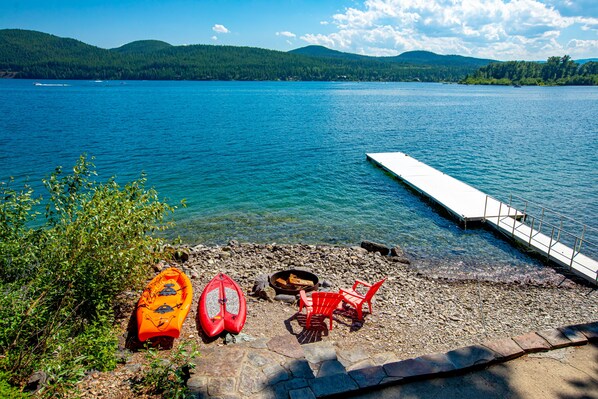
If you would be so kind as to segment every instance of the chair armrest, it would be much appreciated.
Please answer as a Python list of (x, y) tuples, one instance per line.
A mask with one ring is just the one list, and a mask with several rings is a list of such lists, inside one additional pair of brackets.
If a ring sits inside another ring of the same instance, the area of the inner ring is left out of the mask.
[(354, 284), (352, 288), (355, 291), (359, 284), (363, 285), (368, 288), (372, 286), (372, 284), (356, 279)]
[(307, 306), (308, 307), (312, 305), (312, 302), (310, 298), (308, 298), (304, 290), (300, 290), (299, 294), (300, 296), (300, 310), (303, 306)]
[(362, 295), (354, 291), (355, 290), (349, 291), (341, 288), (339, 291), (339, 292), (341, 295), (345, 294), (353, 297), (361, 299), (365, 299), (365, 296)]

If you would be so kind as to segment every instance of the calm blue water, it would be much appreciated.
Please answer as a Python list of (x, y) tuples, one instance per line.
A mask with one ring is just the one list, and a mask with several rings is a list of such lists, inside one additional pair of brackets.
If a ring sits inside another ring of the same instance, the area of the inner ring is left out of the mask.
[(120, 181), (132, 180), (146, 171), (150, 183), (173, 204), (185, 198), (189, 206), (176, 212), (177, 227), (170, 233), (192, 243), (224, 243), (231, 239), (256, 242), (358, 244), (363, 238), (403, 246), (425, 266), (480, 274), (506, 272), (536, 273), (538, 263), (484, 229), (463, 230), (410, 191), (365, 160), (365, 152), (402, 151), (503, 200), (514, 193), (551, 207), (564, 209), (598, 229), (595, 217), (598, 213), (598, 88), (578, 87), (533, 88), (491, 87), (406, 83), (195, 82), (69, 82), (69, 87), (41, 87), (24, 80), (0, 80), (0, 181), (11, 177), (36, 183), (57, 165), (71, 166), (83, 151), (93, 156), (101, 178), (116, 175)]

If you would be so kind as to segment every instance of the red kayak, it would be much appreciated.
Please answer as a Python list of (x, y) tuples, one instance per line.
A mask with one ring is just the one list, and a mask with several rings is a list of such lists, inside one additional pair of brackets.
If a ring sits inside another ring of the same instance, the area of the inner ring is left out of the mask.
[(213, 337), (219, 334), (225, 330), (234, 334), (238, 334), (242, 329), (245, 323), (247, 314), (246, 309), (246, 302), (242, 291), (237, 283), (224, 273), (220, 273), (210, 281), (205, 288), (200, 297), (198, 311), (200, 323), (207, 336)]

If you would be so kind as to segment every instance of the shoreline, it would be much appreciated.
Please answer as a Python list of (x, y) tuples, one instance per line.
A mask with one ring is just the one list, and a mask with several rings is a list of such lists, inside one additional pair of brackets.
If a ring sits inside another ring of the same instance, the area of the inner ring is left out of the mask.
[[(365, 334), (371, 350), (391, 353), (396, 345), (387, 341), (389, 335), (409, 343), (410, 348), (399, 351), (401, 356), (421, 355), (463, 345), (481, 335), (487, 338), (498, 338), (526, 333), (530, 328), (540, 330), (557, 326), (593, 322), (598, 314), (598, 291), (582, 280), (576, 282), (554, 272), (560, 280), (548, 283), (528, 281), (502, 282), (468, 279), (442, 278), (417, 271), (414, 266), (399, 262), (396, 257), (385, 257), (358, 247), (264, 244), (238, 244), (231, 241), (232, 245), (220, 246), (198, 245), (190, 249), (189, 260), (178, 265), (191, 276), (196, 295), (190, 318), (195, 318), (197, 300), (206, 283), (218, 272), (224, 272), (237, 281), (246, 294), (250, 292), (258, 275), (289, 269), (307, 269), (319, 276), (320, 281), (327, 281), (330, 291), (351, 287), (356, 278), (371, 283), (388, 278), (374, 298), (374, 313), (367, 315), (364, 324), (340, 316), (328, 339), (337, 341), (342, 345), (354, 345), (362, 342)], [(268, 337), (275, 331), (280, 335), (289, 333), (289, 324), (297, 311), (297, 306), (276, 301), (270, 302), (247, 295), (248, 305), (248, 320), (244, 332), (256, 337)], [(198, 335), (194, 323), (188, 333)], [(301, 327), (296, 325), (290, 330), (300, 334)]]
[[(457, 255), (448, 257), (438, 257), (434, 256), (424, 257), (416, 255), (400, 249), (403, 255), (398, 257), (386, 256), (380, 257), (391, 263), (403, 265), (423, 278), (456, 283), (461, 282), (479, 282), (547, 287), (569, 287), (577, 285), (592, 288), (593, 286), (580, 277), (557, 265), (548, 263), (532, 255), (532, 259), (539, 264), (511, 265), (493, 263), (468, 259), (464, 261)], [(226, 252), (232, 247), (275, 248), (289, 248), (313, 251), (323, 248), (352, 251), (364, 254), (369, 252), (358, 245), (319, 243), (321, 244), (289, 243), (277, 243), (239, 242), (232, 240), (227, 244), (206, 244), (202, 243), (188, 244), (183, 244), (178, 247), (186, 251), (190, 254), (207, 249), (222, 249)], [(373, 256), (378, 256), (374, 253), (369, 254)]]
[[(186, 254), (176, 261), (154, 265), (154, 272), (148, 272), (148, 281), (166, 265), (181, 268), (191, 279), (193, 287), (193, 304), (174, 347), (194, 342), (205, 356), (227, 353), (236, 347), (226, 348), (222, 337), (207, 339), (197, 323), (197, 305), (202, 290), (217, 272), (224, 272), (235, 280), (246, 294), (248, 315), (243, 333), (261, 342), (278, 337), (304, 344), (322, 342), (340, 352), (364, 352), (381, 363), (401, 361), (433, 353), (440, 353), (463, 347), (563, 326), (595, 322), (598, 314), (598, 290), (574, 282), (553, 286), (533, 284), (515, 284), (470, 280), (448, 280), (426, 276), (406, 264), (357, 247), (265, 244), (240, 244), (233, 242), (223, 246), (198, 245), (186, 248)], [(366, 312), (364, 322), (358, 321), (350, 311), (334, 315), (333, 329), (321, 328), (307, 331), (295, 303), (271, 301), (248, 295), (258, 275), (271, 273), (290, 268), (307, 268), (329, 282), (331, 291), (350, 287), (356, 278), (371, 282), (387, 278), (374, 298), (372, 315)], [(130, 377), (146, 366), (142, 352), (126, 344), (135, 338), (135, 331), (126, 330), (142, 290), (123, 292), (121, 307), (117, 309), (121, 352), (126, 360), (113, 371), (93, 374), (78, 385), (83, 397), (97, 397), (98, 393), (104, 392), (124, 398), (139, 397), (132, 390)], [(170, 350), (165, 350), (163, 356), (167, 356)]]

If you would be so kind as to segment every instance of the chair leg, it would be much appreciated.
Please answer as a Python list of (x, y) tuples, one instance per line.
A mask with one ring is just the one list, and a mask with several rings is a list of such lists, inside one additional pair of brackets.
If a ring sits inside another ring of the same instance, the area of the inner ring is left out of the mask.
[(328, 316), (330, 320), (330, 326), (329, 330), (331, 331), (333, 327), (333, 322), (332, 315), (328, 315)]
[(306, 329), (309, 329), (310, 325), (311, 319), (312, 314), (310, 313), (309, 312), (306, 316)]
[(363, 318), (362, 305), (360, 305), (356, 307), (358, 319), (361, 320), (363, 320)]

